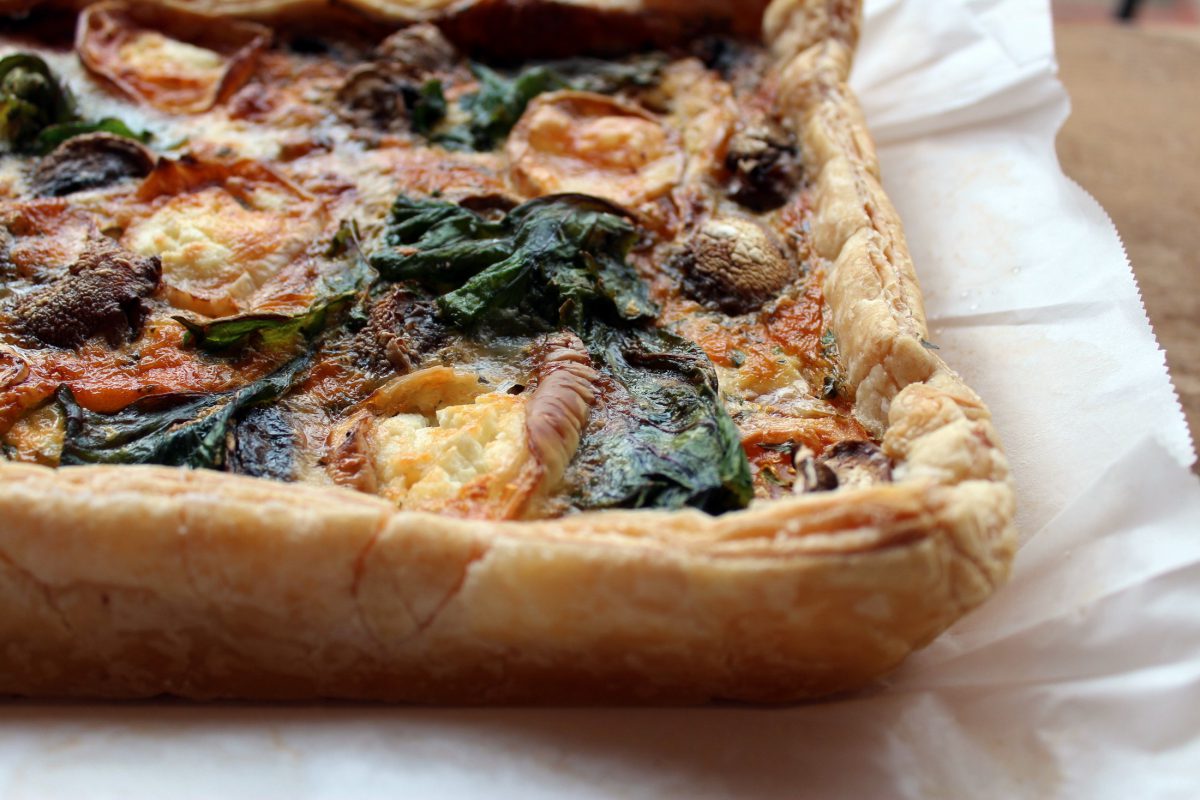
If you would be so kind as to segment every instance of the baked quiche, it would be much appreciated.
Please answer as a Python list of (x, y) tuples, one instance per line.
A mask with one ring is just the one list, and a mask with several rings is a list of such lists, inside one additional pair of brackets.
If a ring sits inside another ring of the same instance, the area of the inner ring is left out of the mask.
[(846, 85), (860, 14), (853, 0), (688, 3), (665, 0), (356, 0), (334, 6), (305, 0), (108, 1), (96, 3), (0, 3), (8, 18), (0, 52), (0, 518), (0, 693), (40, 696), (290, 699), (324, 697), (434, 703), (788, 701), (853, 690), (893, 668), (1002, 583), (1014, 549), (1012, 484), (986, 408), (928, 342), (917, 280), (857, 104)]

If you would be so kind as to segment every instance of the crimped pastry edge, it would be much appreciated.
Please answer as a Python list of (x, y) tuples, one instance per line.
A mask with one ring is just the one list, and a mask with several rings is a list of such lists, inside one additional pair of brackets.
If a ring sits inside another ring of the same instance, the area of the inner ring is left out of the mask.
[(219, 473), (155, 467), (49, 468), (0, 463), (0, 692), (36, 696), (143, 697), (167, 693), (191, 698), (302, 699), (325, 697), (432, 703), (791, 701), (854, 689), (885, 673), (989, 595), (1005, 578), (1015, 547), (1012, 482), (986, 407), (937, 355), (921, 345), (926, 332), (919, 288), (896, 212), (882, 190), (873, 146), (846, 80), (857, 33), (858, 0), (774, 0), (763, 24), (782, 74), (780, 108), (800, 134), (818, 200), (814, 231), (819, 252), (834, 264), (824, 285), (857, 409), (897, 463), (895, 484), (767, 502), (716, 518), (693, 511), (606, 511), (532, 523), (491, 523), (398, 511), (383, 501), (345, 490), (275, 483)]

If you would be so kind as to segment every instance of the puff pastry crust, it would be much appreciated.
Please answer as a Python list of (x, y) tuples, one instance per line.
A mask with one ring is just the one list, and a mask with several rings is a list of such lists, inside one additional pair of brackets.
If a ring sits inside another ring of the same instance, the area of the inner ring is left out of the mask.
[[(60, 469), (0, 462), (0, 692), (19, 695), (136, 698), (166, 693), (191, 698), (300, 699), (323, 697), (427, 703), (793, 701), (854, 689), (887, 672), (988, 596), (1005, 579), (1015, 547), (1013, 491), (1007, 465), (985, 405), (935, 353), (928, 349), (920, 290), (897, 214), (881, 188), (877, 158), (861, 112), (846, 82), (858, 31), (858, 0), (774, 0), (764, 13), (758, 3), (667, 0), (490, 0), (462, 5), (441, 0), (352, 0), (339, 6), (380, 21), (485, 18), (496, 5), (520, 6), (528, 13), (567, 13), (580, 7), (636, 17), (659, 32), (686, 33), (701, 20), (724, 19), (743, 30), (763, 19), (763, 33), (782, 77), (779, 110), (800, 134), (817, 206), (813, 233), (819, 254), (833, 263), (824, 287), (858, 418), (878, 435), (895, 465), (893, 484), (767, 501), (716, 518), (697, 511), (602, 511), (543, 521), (490, 523), (398, 510), (383, 500), (342, 489), (283, 484), (203, 470), (121, 466)], [(270, 19), (306, 16), (328, 7), (312, 0), (171, 0), (193, 11)]]

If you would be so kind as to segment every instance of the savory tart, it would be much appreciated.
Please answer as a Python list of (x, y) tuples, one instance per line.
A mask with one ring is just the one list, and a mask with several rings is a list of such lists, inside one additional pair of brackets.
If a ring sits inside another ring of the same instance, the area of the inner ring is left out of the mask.
[(303, 0), (105, 3), (15, 4), (0, 54), (0, 412), (0, 692), (28, 695), (377, 699), (422, 702), (795, 700), (854, 688), (887, 671), (983, 599), (1004, 579), (1014, 547), (1011, 481), (986, 409), (928, 342), (917, 281), (860, 112), (845, 83), (857, 34), (857, 1), (724, 2), (489, 0), (459, 4), (363, 0), (335, 8)]

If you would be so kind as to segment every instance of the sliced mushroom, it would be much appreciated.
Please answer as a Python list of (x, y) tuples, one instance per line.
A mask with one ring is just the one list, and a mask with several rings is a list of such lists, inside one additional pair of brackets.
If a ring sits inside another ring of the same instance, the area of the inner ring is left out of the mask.
[(374, 62), (361, 65), (352, 71), (338, 91), (339, 113), (347, 121), (356, 125), (394, 133), (404, 132), (410, 128), (409, 113), (420, 99), (420, 87), (432, 74), (453, 68), (459, 58), (458, 53), (434, 25), (418, 24), (394, 33), (382, 42), (376, 50)]
[(423, 74), (452, 68), (459, 59), (459, 53), (436, 26), (428, 23), (419, 23), (400, 30), (387, 37), (375, 50), (376, 58), (415, 74)]
[(725, 167), (732, 174), (727, 193), (737, 202), (755, 211), (767, 211), (783, 205), (794, 189), (799, 177), (797, 151), (790, 138), (779, 126), (764, 123), (747, 127), (734, 134), (729, 141), (725, 159)]
[(839, 442), (828, 449), (817, 460), (836, 474), (838, 486), (854, 488), (889, 482), (892, 478), (892, 461), (878, 445), (868, 441), (851, 440)]
[(690, 297), (731, 315), (744, 314), (757, 308), (772, 298), (795, 277), (794, 269), (780, 247), (762, 226), (749, 219), (732, 216), (711, 218), (701, 225), (676, 263), (683, 273), (683, 287)]
[(157, 257), (142, 257), (129, 252), (110, 240), (101, 237), (90, 242), (76, 263), (71, 266), (69, 274), (44, 289), (23, 297), (14, 308), (18, 330), (45, 343), (61, 347), (77, 347), (90, 336), (101, 333), (115, 346), (129, 334), (139, 331), (145, 315), (143, 300), (154, 292), (161, 277), (161, 263)]
[(581, 341), (573, 334), (565, 333), (552, 338), (547, 344), (547, 353), (537, 371), (537, 386), (526, 409), (526, 428), (529, 440), (529, 447), (535, 458), (545, 469), (550, 483), (556, 484), (577, 449), (581, 433), (597, 397), (596, 384), (599, 377)]
[(366, 64), (358, 66), (350, 73), (338, 91), (339, 115), (351, 124), (396, 133), (406, 131), (409, 126), (408, 114), (402, 82), (386, 67), (375, 64)]
[(793, 454), (793, 465), (797, 476), (792, 491), (799, 493), (822, 491), (828, 491), (838, 488), (839, 482), (836, 473), (828, 466), (816, 458), (810, 448), (800, 446)]
[(103, 187), (123, 179), (145, 177), (152, 171), (156, 159), (153, 153), (139, 143), (131, 139), (106, 133), (91, 133), (70, 138), (40, 160), (31, 177), (31, 188), (36, 195), (46, 197), (59, 197), (85, 190)]

